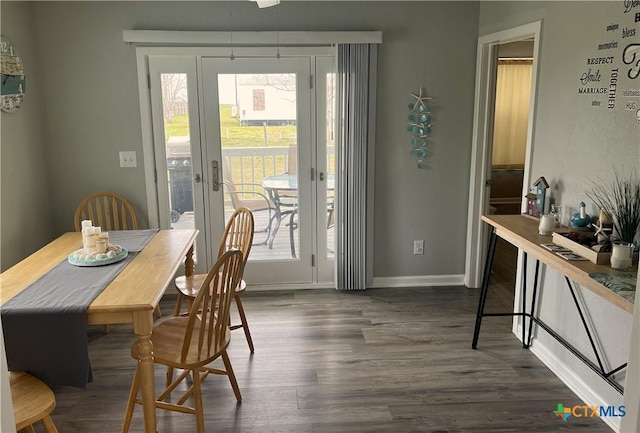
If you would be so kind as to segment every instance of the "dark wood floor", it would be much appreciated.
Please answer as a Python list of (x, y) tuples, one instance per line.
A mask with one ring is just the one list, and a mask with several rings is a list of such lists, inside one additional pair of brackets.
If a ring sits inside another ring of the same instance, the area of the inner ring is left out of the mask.
[[(487, 318), (483, 324), (478, 350), (470, 348), (479, 290), (445, 287), (416, 289), (373, 289), (362, 292), (340, 292), (329, 290), (247, 292), (244, 301), (256, 345), (255, 354), (250, 355), (240, 330), (233, 334), (230, 355), (243, 395), (243, 402), (237, 405), (226, 377), (210, 377), (204, 384), (207, 432), (281, 433), (482, 432), (611, 432), (601, 420), (592, 418), (570, 418), (566, 423), (552, 414), (559, 402), (569, 407), (583, 403), (511, 335), (509, 318)], [(95, 381), (85, 390), (67, 388), (55, 389), (58, 406), (52, 415), (61, 433), (119, 432), (135, 364), (128, 353), (133, 338), (130, 325), (118, 325), (106, 336), (99, 326), (90, 330), (90, 351)], [(195, 432), (193, 416), (158, 411), (158, 432)], [(508, 310), (512, 303), (506, 283), (499, 282), (510, 273), (497, 270), (487, 308)], [(144, 431), (139, 407), (134, 418), (132, 432)], [(167, 298), (162, 303), (164, 313), (172, 311), (173, 299)], [(156, 381), (162, 381), (164, 370), (156, 368)]]

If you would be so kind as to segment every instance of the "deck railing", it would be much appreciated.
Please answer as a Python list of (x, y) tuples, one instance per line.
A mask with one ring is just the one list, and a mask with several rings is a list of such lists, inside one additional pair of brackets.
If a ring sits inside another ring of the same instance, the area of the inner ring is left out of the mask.
[[(233, 147), (223, 148), (222, 153), (224, 161), (224, 176), (229, 176), (228, 170), (234, 183), (247, 183), (260, 184), (262, 180), (265, 176), (280, 174), (286, 172), (296, 162), (290, 160), (291, 147), (277, 147)], [(335, 146), (328, 146), (327, 150), (332, 162), (335, 150)]]
[[(224, 170), (224, 176), (230, 176), (235, 183), (249, 183), (260, 184), (261, 180), (266, 176), (278, 174), (286, 171), (288, 164), (288, 158), (289, 148), (285, 147), (236, 147), (232, 148), (223, 148), (222, 154), (225, 161)], [(232, 173), (227, 173), (229, 169)]]

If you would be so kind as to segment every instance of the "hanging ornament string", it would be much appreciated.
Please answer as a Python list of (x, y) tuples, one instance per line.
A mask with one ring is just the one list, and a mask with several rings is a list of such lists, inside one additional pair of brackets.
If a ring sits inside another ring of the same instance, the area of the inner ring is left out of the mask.
[(280, 33), (279, 17), (278, 6), (276, 6), (276, 34), (276, 44), (277, 50), (276, 55), (276, 59), (280, 59), (281, 57), (280, 52), (279, 31)]
[(231, 49), (230, 56), (230, 60), (234, 60), (235, 58), (233, 44), (233, 32), (232, 19), (232, 15), (231, 2), (228, 2), (229, 8), (229, 20), (230, 40), (230, 51)]

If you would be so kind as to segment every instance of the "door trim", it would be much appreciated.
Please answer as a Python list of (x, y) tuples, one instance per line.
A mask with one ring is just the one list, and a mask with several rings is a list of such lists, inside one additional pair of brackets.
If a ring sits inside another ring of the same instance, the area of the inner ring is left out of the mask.
[[(495, 74), (490, 73), (495, 66), (495, 61), (492, 56), (497, 45), (524, 39), (530, 37), (534, 37), (531, 94), (525, 158), (522, 197), (527, 193), (531, 175), (531, 165), (536, 113), (536, 98), (538, 91), (537, 75), (539, 64), (542, 20), (483, 36), (478, 39), (474, 109), (472, 148), (470, 174), (469, 199), (465, 268), (464, 285), (469, 288), (476, 288), (480, 287), (486, 249), (487, 230), (479, 217), (487, 212), (488, 198), (487, 189), (485, 185), (491, 156), (491, 133), (494, 116), (492, 104), (494, 97), (492, 89), (495, 85)], [(521, 283), (519, 264), (516, 279), (516, 288)], [(526, 209), (523, 202), (522, 212)]]

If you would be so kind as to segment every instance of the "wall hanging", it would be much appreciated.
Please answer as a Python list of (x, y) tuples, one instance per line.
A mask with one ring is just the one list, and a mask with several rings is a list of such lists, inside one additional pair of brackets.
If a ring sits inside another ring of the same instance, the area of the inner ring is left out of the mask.
[(0, 72), (1, 76), (0, 99), (0, 109), (5, 112), (15, 112), (22, 104), (26, 88), (25, 83), (25, 75), (24, 66), (21, 58), (12, 42), (4, 37), (0, 37)]
[(411, 96), (416, 99), (408, 105), (409, 112), (408, 117), (409, 122), (407, 129), (412, 135), (411, 140), (411, 146), (410, 155), (417, 160), (417, 168), (428, 168), (426, 164), (428, 137), (431, 132), (431, 109), (428, 101), (433, 99), (422, 94), (422, 88), (420, 88), (418, 95), (412, 93)]

